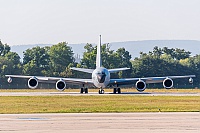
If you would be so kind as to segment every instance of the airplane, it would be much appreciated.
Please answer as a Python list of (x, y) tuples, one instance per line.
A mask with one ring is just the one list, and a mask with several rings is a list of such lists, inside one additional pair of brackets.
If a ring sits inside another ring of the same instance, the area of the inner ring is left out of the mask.
[(118, 93), (119, 94), (121, 93), (121, 89), (122, 88), (118, 87), (122, 85), (135, 84), (135, 88), (140, 92), (143, 92), (146, 88), (146, 84), (155, 83), (163, 83), (163, 87), (167, 89), (169, 89), (173, 87), (173, 79), (185, 78), (189, 78), (189, 83), (193, 83), (193, 77), (195, 77), (195, 75), (175, 76), (154, 77), (136, 78), (111, 79), (110, 74), (113, 73), (131, 69), (126, 67), (124, 68), (107, 69), (102, 66), (101, 51), (101, 34), (100, 36), (100, 40), (97, 46), (96, 64), (96, 68), (94, 69), (77, 68), (73, 67), (69, 69), (74, 70), (92, 74), (92, 78), (90, 79), (69, 78), (55, 77), (32, 76), (14, 75), (4, 75), (9, 78), (7, 79), (8, 83), (12, 83), (12, 78), (27, 78), (28, 80), (28, 87), (32, 89), (38, 88), (37, 87), (39, 82), (48, 82), (52, 83), (52, 81), (55, 82), (56, 88), (56, 89), (60, 91), (64, 91), (68, 83), (69, 84), (75, 84), (82, 85), (81, 90), (80, 88), (80, 93), (88, 93), (88, 88), (84, 86), (91, 86), (91, 85), (96, 87), (99, 88), (98, 94), (104, 94), (104, 88), (105, 88), (109, 86), (114, 86), (113, 91), (114, 94)]

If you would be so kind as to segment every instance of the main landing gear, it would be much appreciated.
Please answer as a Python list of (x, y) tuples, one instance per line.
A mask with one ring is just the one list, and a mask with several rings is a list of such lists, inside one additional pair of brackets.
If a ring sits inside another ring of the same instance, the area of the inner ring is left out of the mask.
[[(121, 94), (121, 88), (114, 88), (113, 91), (114, 94), (119, 93), (117, 94)], [(104, 90), (101, 88), (100, 87), (99, 94), (104, 94)]]
[(88, 91), (88, 88), (86, 88), (82, 87), (80, 90), (80, 92), (81, 94), (85, 92), (87, 95)]
[(114, 94), (118, 93), (119, 95), (121, 92), (121, 88), (114, 88), (113, 91)]
[(86, 95), (88, 92), (88, 88), (84, 87), (84, 84), (83, 86), (80, 90), (81, 95), (82, 94), (85, 92)]

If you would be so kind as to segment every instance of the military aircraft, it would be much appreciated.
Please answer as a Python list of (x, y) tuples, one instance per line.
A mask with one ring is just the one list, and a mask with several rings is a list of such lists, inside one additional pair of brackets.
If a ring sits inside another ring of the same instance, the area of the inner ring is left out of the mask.
[(111, 73), (113, 73), (130, 69), (131, 68), (125, 68), (107, 69), (102, 66), (101, 51), (101, 34), (100, 36), (100, 40), (97, 46), (96, 64), (96, 68), (94, 69), (77, 68), (73, 67), (70, 69), (83, 72), (92, 74), (91, 79), (68, 78), (57, 77), (53, 77), (33, 76), (13, 75), (6, 75), (4, 76), (8, 77), (8, 82), (10, 83), (12, 82), (12, 78), (27, 78), (28, 80), (28, 86), (33, 89), (37, 88), (39, 82), (48, 82), (52, 83), (52, 81), (55, 82), (56, 88), (57, 90), (62, 91), (66, 88), (67, 84), (78, 84), (82, 86), (80, 90), (80, 93), (88, 93), (88, 88), (85, 86), (91, 86), (91, 85), (96, 87), (99, 88), (99, 94), (104, 94), (104, 88), (108, 87), (109, 86), (114, 86), (113, 91), (114, 95), (116, 93), (121, 93), (121, 89), (118, 87), (122, 85), (135, 84), (136, 89), (140, 92), (144, 91), (146, 88), (146, 84), (153, 83), (163, 83), (163, 87), (167, 89), (169, 89), (173, 87), (173, 79), (184, 78), (189, 78), (189, 83), (193, 83), (193, 79), (191, 78), (195, 77), (195, 75), (175, 76), (154, 77), (136, 78), (111, 79), (110, 74)]

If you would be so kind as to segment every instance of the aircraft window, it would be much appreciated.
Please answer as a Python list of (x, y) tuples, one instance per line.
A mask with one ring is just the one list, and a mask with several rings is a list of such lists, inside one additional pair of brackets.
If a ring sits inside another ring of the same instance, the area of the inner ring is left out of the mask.
[(100, 71), (95, 74), (103, 74), (104, 76), (105, 72), (104, 71)]
[(97, 72), (97, 74), (101, 74), (101, 72)]

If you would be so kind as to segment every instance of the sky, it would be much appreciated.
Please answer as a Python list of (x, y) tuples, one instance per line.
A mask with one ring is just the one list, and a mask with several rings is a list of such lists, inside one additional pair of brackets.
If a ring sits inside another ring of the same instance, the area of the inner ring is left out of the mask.
[(65, 41), (70, 44), (83, 43), (98, 43), (100, 33), (102, 36), (102, 42), (120, 42), (127, 41), (150, 40), (200, 40), (200, 0), (0, 0), (0, 38), (2, 42), (10, 45), (33, 44), (56, 44), (60, 42)]

